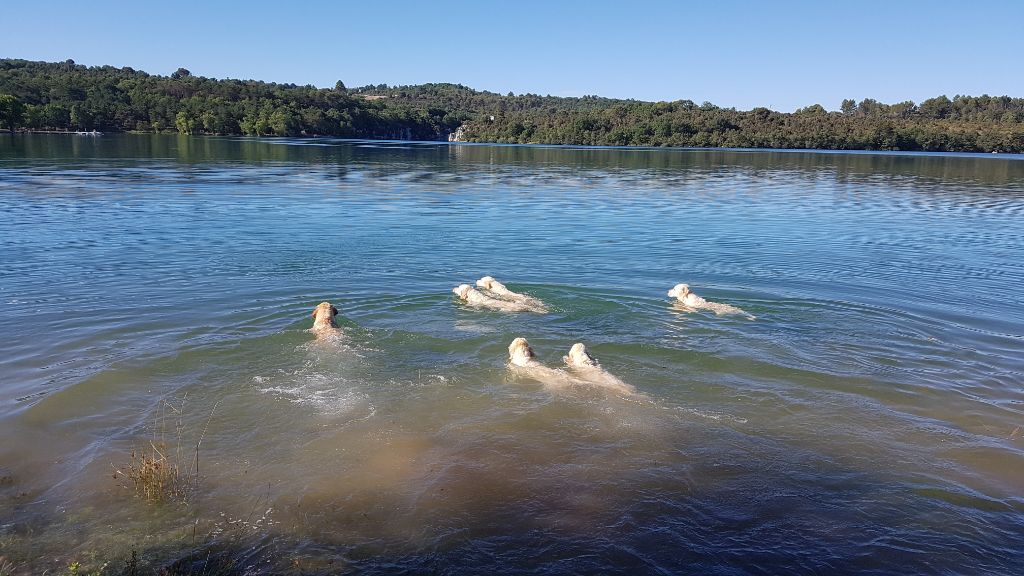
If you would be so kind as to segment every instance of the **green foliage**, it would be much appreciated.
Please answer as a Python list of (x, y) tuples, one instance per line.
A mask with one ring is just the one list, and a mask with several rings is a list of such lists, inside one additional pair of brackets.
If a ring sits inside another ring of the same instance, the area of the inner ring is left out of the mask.
[[(743, 111), (684, 101), (654, 103), (595, 99), (563, 99), (534, 106), (522, 105), (522, 97), (484, 100), (478, 92), (457, 112), (467, 119), (462, 138), (478, 142), (602, 145), (899, 150), (991, 152), (1024, 152), (1024, 99), (982, 96), (932, 99), (917, 107), (912, 101), (888, 105), (867, 98), (859, 103), (844, 100), (841, 112), (830, 112), (816, 104), (789, 114), (761, 108)], [(427, 100), (412, 87), (389, 88), (391, 102)], [(441, 98), (453, 100), (451, 93)]]
[(200, 123), (199, 119), (190, 114), (187, 111), (184, 110), (177, 112), (175, 126), (179, 133), (192, 135), (196, 130)]
[(0, 128), (6, 127), (11, 130), (22, 123), (22, 118), (24, 114), (25, 108), (21, 101), (13, 95), (7, 94), (0, 94)]
[(150, 75), (130, 68), (86, 67), (73, 62), (51, 63), (7, 59), (0, 61), (0, 92), (27, 106), (10, 112), (4, 104), (0, 104), (0, 121), (29, 129), (122, 131), (139, 130), (157, 132), (172, 129), (187, 134), (320, 135), (369, 138), (408, 138), (430, 140), (443, 139), (459, 125), (461, 118), (433, 116), (423, 111), (407, 111), (405, 106), (389, 106), (383, 102), (352, 96), (343, 89), (319, 89), (314, 87), (236, 80), (219, 80), (195, 76), (182, 67), (169, 76)]
[(123, 131), (128, 130), (160, 131), (173, 129), (186, 134), (244, 134), (258, 136), (324, 135), (355, 138), (441, 140), (461, 126), (463, 139), (475, 142), (663, 146), (1024, 152), (1024, 98), (981, 96), (936, 97), (917, 104), (908, 101), (889, 105), (870, 99), (842, 101), (840, 112), (830, 112), (818, 103), (789, 114), (762, 108), (744, 111), (691, 101), (651, 102), (594, 97), (562, 97), (478, 91), (456, 84), (427, 84), (412, 86), (375, 85), (349, 89), (340, 80), (330, 89), (242, 80), (219, 80), (195, 76), (182, 67), (169, 76), (157, 76), (127, 68), (79, 66), (72, 61), (58, 63), (0, 60), (0, 93), (12, 97), (17, 109), (0, 99), (0, 124), (35, 129)]
[(955, 96), (952, 100), (942, 97), (925, 101), (919, 107), (910, 101), (889, 105), (871, 99), (842, 101), (841, 112), (829, 112), (818, 103), (789, 114), (762, 108), (744, 111), (685, 100), (656, 103), (585, 96), (578, 98), (561, 98), (528, 94), (503, 96), (496, 93), (477, 91), (456, 84), (426, 84), (417, 86), (367, 86), (351, 89), (350, 93), (400, 106), (424, 110), (439, 109), (448, 111), (448, 118), (464, 123), (463, 139), (475, 142), (703, 147), (729, 147), (1004, 152), (1024, 152), (1024, 98)]

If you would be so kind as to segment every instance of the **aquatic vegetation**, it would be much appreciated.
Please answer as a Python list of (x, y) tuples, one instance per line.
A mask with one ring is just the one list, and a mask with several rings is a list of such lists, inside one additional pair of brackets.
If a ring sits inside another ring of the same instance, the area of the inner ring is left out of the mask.
[(129, 463), (122, 469), (115, 470), (114, 479), (125, 478), (137, 495), (149, 501), (160, 501), (186, 498), (192, 480), (182, 473), (177, 462), (168, 458), (165, 452), (167, 446), (150, 442), (149, 450), (131, 450)]
[[(148, 446), (141, 448), (132, 448), (128, 461), (124, 466), (114, 469), (113, 478), (122, 482), (123, 486), (132, 490), (139, 497), (149, 502), (184, 501), (197, 489), (199, 478), (200, 446), (217, 406), (214, 406), (193, 450), (185, 450), (184, 438), (184, 423), (185, 397), (177, 405), (163, 400), (158, 418), (159, 436), (147, 442)], [(164, 429), (168, 415), (173, 417), (175, 441), (173, 445), (167, 442)]]
[(88, 567), (77, 561), (71, 563), (67, 566), (66, 573), (69, 576), (101, 576), (108, 573), (106, 572), (110, 562), (105, 562), (94, 568)]
[(139, 557), (136, 550), (132, 549), (130, 556), (125, 560), (125, 564), (123, 572), (124, 576), (137, 576), (139, 573)]

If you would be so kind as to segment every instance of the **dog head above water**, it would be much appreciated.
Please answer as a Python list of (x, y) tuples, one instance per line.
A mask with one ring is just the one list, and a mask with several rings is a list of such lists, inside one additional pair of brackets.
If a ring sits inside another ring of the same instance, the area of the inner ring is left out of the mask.
[(493, 277), (489, 276), (484, 276), (476, 281), (476, 286), (485, 289), (490, 290), (496, 281)]
[(338, 312), (337, 308), (330, 303), (325, 301), (316, 306), (311, 315), (314, 319), (313, 329), (332, 328), (336, 328), (337, 324), (334, 319)]
[(667, 295), (671, 297), (683, 298), (690, 293), (688, 284), (682, 283), (675, 285), (672, 289), (668, 291)]
[(514, 365), (525, 366), (535, 361), (535, 355), (527, 340), (522, 337), (516, 337), (510, 344), (508, 348), (510, 363)]
[(465, 300), (468, 296), (470, 292), (473, 288), (467, 284), (462, 284), (452, 289), (452, 292), (457, 295), (460, 299)]
[(567, 356), (563, 356), (563, 360), (567, 365), (575, 367), (598, 367), (598, 361), (588, 354), (584, 343), (576, 343), (571, 348)]

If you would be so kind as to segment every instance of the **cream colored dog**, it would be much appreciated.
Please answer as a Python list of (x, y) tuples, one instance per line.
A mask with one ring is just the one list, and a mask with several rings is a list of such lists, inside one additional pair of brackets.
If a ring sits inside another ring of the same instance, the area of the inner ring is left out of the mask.
[(563, 356), (563, 360), (569, 367), (580, 368), (594, 368), (599, 367), (599, 362), (586, 351), (586, 346), (582, 343), (575, 343), (570, 349), (568, 355)]
[(539, 381), (549, 388), (564, 388), (580, 382), (564, 371), (547, 367), (536, 360), (534, 352), (526, 339), (518, 336), (510, 344), (508, 348), (509, 354), (509, 368), (519, 374)]
[(325, 301), (316, 306), (311, 315), (314, 319), (313, 327), (311, 329), (312, 332), (316, 333), (318, 337), (323, 337), (338, 334), (340, 331), (334, 317), (338, 314), (338, 309), (330, 303)]
[(535, 353), (527, 340), (522, 337), (516, 337), (510, 344), (508, 348), (510, 365), (524, 367), (544, 367), (540, 362), (535, 359)]
[(590, 383), (598, 385), (626, 394), (636, 394), (636, 389), (603, 369), (595, 358), (588, 353), (583, 343), (576, 343), (571, 348), (567, 356), (563, 356), (563, 361), (580, 377)]
[(476, 286), (484, 289), (494, 294), (499, 298), (510, 301), (517, 302), (533, 307), (537, 312), (546, 312), (546, 307), (543, 302), (536, 298), (515, 292), (510, 290), (503, 284), (490, 276), (485, 276), (476, 281)]
[(452, 290), (459, 298), (470, 306), (508, 312), (525, 312), (536, 311), (533, 307), (523, 303), (503, 300), (489, 296), (479, 291), (467, 284), (461, 284)]
[(518, 337), (508, 347), (510, 369), (541, 382), (547, 387), (560, 388), (576, 385), (598, 386), (624, 394), (633, 394), (636, 390), (600, 368), (596, 360), (587, 353), (582, 343), (574, 345), (567, 356), (562, 359), (573, 369), (574, 374), (545, 366), (538, 361), (532, 348), (526, 338)]
[(685, 309), (692, 310), (705, 309), (713, 312), (717, 315), (736, 314), (746, 315), (751, 320), (757, 319), (752, 315), (745, 312), (739, 308), (730, 305), (710, 302), (690, 291), (689, 286), (681, 282), (668, 291), (667, 295), (676, 298), (678, 302), (682, 304)]

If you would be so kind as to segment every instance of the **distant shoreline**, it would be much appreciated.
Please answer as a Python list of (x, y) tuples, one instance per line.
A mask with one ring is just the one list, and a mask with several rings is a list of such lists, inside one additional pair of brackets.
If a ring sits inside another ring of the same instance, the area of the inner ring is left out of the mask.
[[(1024, 161), (1024, 153), (1008, 152), (934, 151), (906, 150), (784, 148), (718, 147), (619, 145), (556, 144), (538, 143), (465, 142), (459, 141), (373, 138), (345, 138), (327, 135), (259, 136), (232, 134), (183, 134), (172, 131), (157, 132), (135, 131), (98, 132), (97, 136), (131, 135), (140, 136), (172, 136), (192, 138), (230, 138), (268, 140), (299, 139), (322, 139), (343, 142), (373, 142), (407, 144), (424, 144), (456, 146), (486, 146), (594, 150), (653, 151), (691, 151), (761, 153), (767, 152), (786, 153), (814, 153), (839, 155), (843, 154), (926, 157), (931, 156), (957, 156), (977, 158), (998, 158)], [(0, 131), (0, 135), (52, 135), (93, 136), (88, 132), (45, 130), (19, 130), (13, 131)]]
[(332, 88), (196, 76), (183, 67), (166, 77), (114, 66), (83, 66), (73, 62), (38, 62), (0, 58), (0, 127), (50, 131), (138, 132), (262, 136), (323, 136), (350, 138), (589, 146), (851, 150), (992, 153), (1024, 153), (1024, 98), (1007, 96), (945, 96), (888, 104), (872, 99), (844, 99), (836, 111), (816, 103), (789, 113), (761, 107), (743, 111), (685, 99), (655, 102), (594, 96), (567, 97), (533, 94), (500, 94), (448, 83), (395, 86), (380, 85), (348, 88), (340, 81)]

